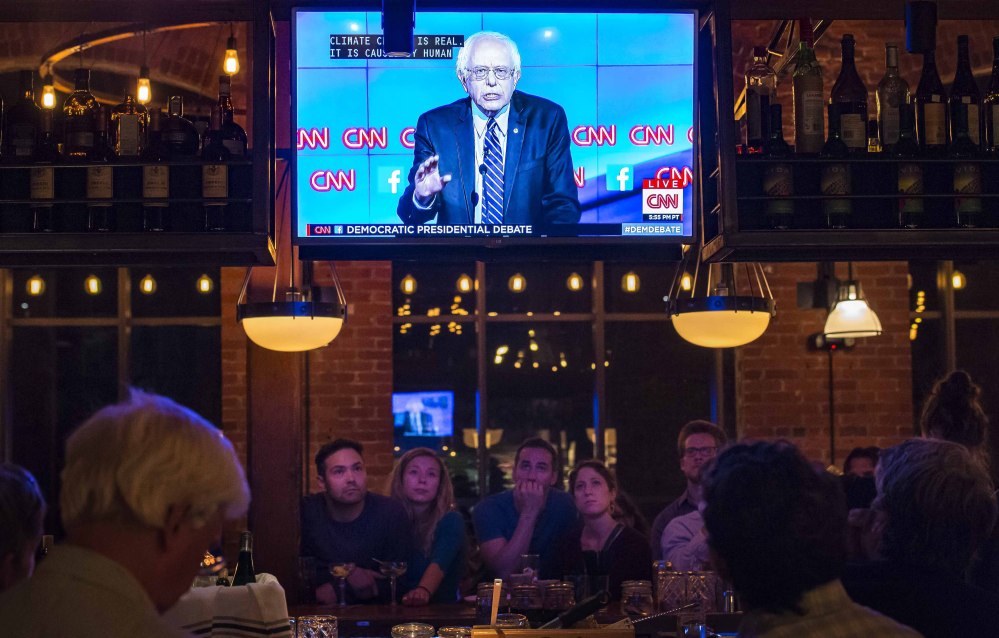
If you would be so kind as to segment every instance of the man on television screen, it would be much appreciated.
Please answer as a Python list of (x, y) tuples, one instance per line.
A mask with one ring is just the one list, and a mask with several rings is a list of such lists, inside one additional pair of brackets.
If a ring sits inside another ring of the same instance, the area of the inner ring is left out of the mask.
[(420, 224), (435, 220), (440, 224), (532, 225), (541, 228), (553, 224), (579, 223), (580, 207), (573, 172), (567, 121), (564, 109), (551, 101), (514, 90), (521, 76), (521, 59), (516, 43), (502, 33), (483, 31), (468, 37), (457, 55), (456, 73), (468, 97), (421, 114), (414, 136), (414, 163), (409, 175), (409, 184), (398, 204), (398, 215), (405, 223)]

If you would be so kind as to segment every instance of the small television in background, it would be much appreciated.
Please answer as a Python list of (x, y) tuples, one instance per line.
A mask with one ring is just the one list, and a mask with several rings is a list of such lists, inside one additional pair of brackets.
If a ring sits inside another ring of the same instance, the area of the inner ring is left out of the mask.
[(392, 407), (395, 436), (397, 440), (415, 437), (449, 437), (453, 435), (454, 427), (454, 393), (450, 391), (425, 391), (421, 392), (408, 392), (392, 393)]

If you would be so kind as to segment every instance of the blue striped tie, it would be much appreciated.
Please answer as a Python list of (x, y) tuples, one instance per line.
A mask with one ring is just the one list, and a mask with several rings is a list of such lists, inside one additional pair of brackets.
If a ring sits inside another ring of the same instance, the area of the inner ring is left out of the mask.
[(503, 153), (498, 136), (496, 120), (491, 117), (488, 121), (484, 144), (484, 163), (486, 167), (486, 171), (483, 176), (483, 194), (482, 223), (498, 225), (503, 223), (503, 206), (504, 194)]

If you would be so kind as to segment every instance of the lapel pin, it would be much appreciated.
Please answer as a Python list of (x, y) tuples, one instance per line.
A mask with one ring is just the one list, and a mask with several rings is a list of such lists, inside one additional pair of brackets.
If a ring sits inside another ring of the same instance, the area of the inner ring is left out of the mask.
[(519, 133), (519, 128), (514, 128), (513, 131), (514, 135), (515, 134)]

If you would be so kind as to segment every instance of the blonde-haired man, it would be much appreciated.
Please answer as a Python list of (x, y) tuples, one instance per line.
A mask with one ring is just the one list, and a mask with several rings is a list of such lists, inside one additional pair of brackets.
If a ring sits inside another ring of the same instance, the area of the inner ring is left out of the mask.
[(244, 472), (229, 441), (204, 418), (164, 397), (133, 391), (130, 400), (101, 409), (68, 438), (60, 499), (61, 514), (66, 533), (66, 543), (53, 549), (33, 577), (0, 597), (0, 625), (8, 636), (96, 638), (154, 638), (184, 635), (164, 623), (160, 617), (190, 586), (204, 551), (220, 538), (223, 521), (245, 515), (250, 499)]

